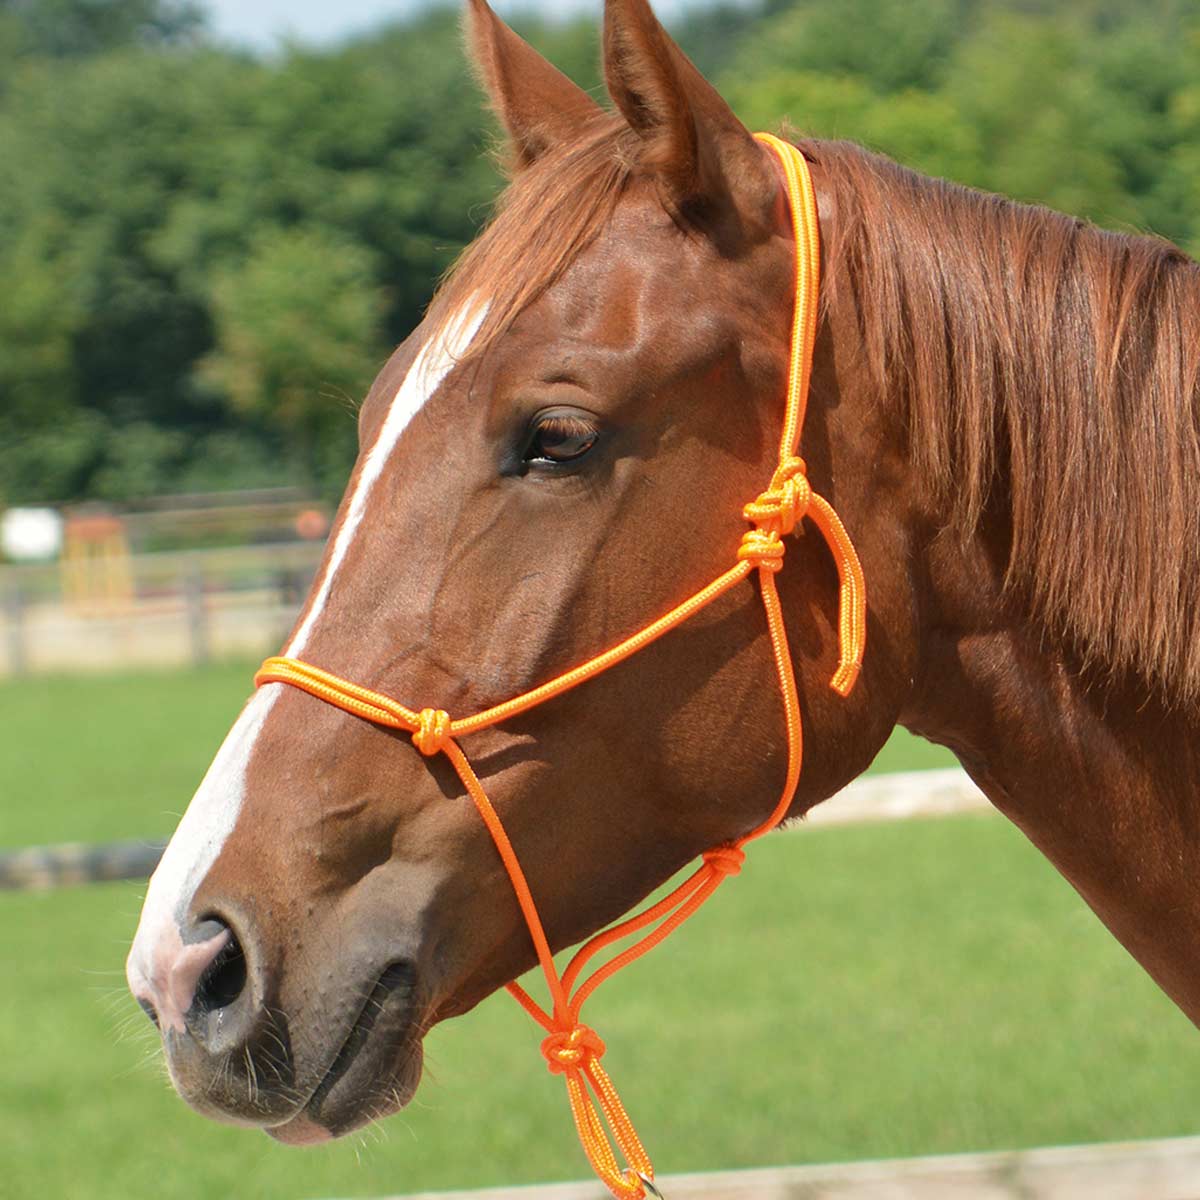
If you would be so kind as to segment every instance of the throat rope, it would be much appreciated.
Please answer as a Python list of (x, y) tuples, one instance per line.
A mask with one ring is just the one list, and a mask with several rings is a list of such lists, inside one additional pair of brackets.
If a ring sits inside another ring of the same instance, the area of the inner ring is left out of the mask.
[[(784, 171), (795, 242), (795, 295), (785, 416), (777, 467), (767, 489), (742, 510), (753, 528), (744, 535), (733, 566), (669, 612), (605, 652), (530, 691), (469, 717), (453, 718), (440, 708), (415, 709), (296, 658), (267, 658), (255, 677), (256, 684), (287, 683), (364, 720), (409, 732), (421, 754), (447, 756), (494, 841), (527, 924), (551, 997), (548, 1011), (514, 981), (506, 988), (547, 1034), (540, 1045), (551, 1073), (564, 1076), (572, 1114), (584, 1149), (596, 1174), (619, 1200), (639, 1200), (656, 1191), (652, 1164), (601, 1061), (605, 1042), (579, 1018), (585, 1001), (607, 978), (654, 947), (699, 909), (724, 879), (742, 870), (745, 844), (775, 828), (788, 812), (799, 780), (802, 755), (802, 724), (790, 650), (774, 576), (782, 568), (787, 537), (805, 517), (813, 521), (828, 543), (839, 572), (839, 664), (830, 686), (845, 697), (856, 683), (865, 647), (865, 582), (855, 549), (834, 509), (810, 488), (798, 447), (809, 384), (817, 320), (819, 273), (819, 234), (815, 198), (807, 165), (800, 150), (766, 133), (755, 137), (778, 156)], [(618, 664), (687, 619), (757, 572), (785, 718), (788, 752), (786, 777), (778, 803), (763, 823), (736, 840), (707, 850), (696, 870), (667, 896), (584, 943), (559, 977), (528, 882), (499, 817), (459, 743), (460, 738), (525, 712)], [(648, 928), (648, 932), (579, 981), (587, 962), (613, 943)]]

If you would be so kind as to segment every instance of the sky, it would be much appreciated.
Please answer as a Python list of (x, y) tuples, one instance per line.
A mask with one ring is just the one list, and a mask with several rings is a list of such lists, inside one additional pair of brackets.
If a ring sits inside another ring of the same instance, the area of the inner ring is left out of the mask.
[[(315, 44), (325, 44), (367, 31), (380, 24), (406, 15), (424, 6), (428, 0), (202, 0), (209, 11), (212, 27), (221, 38), (262, 50), (269, 50), (284, 36)], [(583, 11), (601, 12), (601, 0), (529, 0), (516, 4), (501, 1), (496, 7), (503, 13), (510, 13), (514, 8), (539, 11), (548, 16), (567, 16)], [(657, 0), (655, 6), (660, 16), (670, 17), (686, 6), (689, 0)]]

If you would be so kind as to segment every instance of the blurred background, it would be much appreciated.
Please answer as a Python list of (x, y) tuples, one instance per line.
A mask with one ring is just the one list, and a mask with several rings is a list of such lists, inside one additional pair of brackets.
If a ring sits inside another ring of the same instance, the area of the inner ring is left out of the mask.
[[(343, 1145), (300, 1153), (195, 1118), (167, 1091), (149, 1027), (123, 992), (122, 963), (139, 907), (139, 882), (79, 882), (140, 873), (174, 825), (247, 691), (254, 662), (277, 647), (306, 590), (355, 451), (355, 409), (390, 350), (415, 326), (438, 278), (485, 220), (500, 182), (487, 153), (496, 135), (460, 50), (459, 11), (407, 0), (0, 0), (0, 888), (0, 1197), (335, 1197), (579, 1177), (585, 1173), (560, 1096), (519, 1013), (496, 1001), (431, 1038), (431, 1074), (413, 1110)], [(1175, 1136), (1196, 1131), (1197, 1038), (1044, 861), (997, 816), (977, 814), (783, 834), (755, 850), (760, 866), (597, 1005), (623, 1089), (664, 1171)], [(676, 37), (749, 125), (857, 139), (924, 171), (1200, 249), (1200, 0), (674, 0), (660, 9)], [(501, 12), (582, 85), (598, 90), (596, 2), (550, 0)], [(944, 753), (898, 734), (874, 768), (881, 772), (950, 766)]]

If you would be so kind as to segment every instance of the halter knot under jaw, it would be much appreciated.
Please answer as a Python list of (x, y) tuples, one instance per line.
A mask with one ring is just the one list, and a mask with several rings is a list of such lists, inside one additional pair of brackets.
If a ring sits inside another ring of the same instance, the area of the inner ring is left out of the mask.
[(605, 1042), (588, 1026), (580, 1024), (568, 1030), (557, 1030), (549, 1034), (541, 1043), (541, 1049), (551, 1074), (561, 1074), (573, 1069), (584, 1069), (589, 1062), (601, 1058), (606, 1050)]
[(703, 853), (702, 857), (704, 862), (723, 878), (739, 874), (745, 861), (745, 852), (738, 846), (731, 844), (723, 844), (711, 848)]
[(419, 712), (419, 725), (412, 735), (413, 743), (424, 756), (433, 756), (444, 750), (451, 734), (451, 718), (444, 710), (425, 708)]

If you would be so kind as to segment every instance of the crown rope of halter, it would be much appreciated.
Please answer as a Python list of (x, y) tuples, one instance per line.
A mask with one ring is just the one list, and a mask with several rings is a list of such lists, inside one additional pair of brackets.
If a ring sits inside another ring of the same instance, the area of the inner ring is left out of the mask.
[[(292, 685), (349, 713), (380, 725), (409, 731), (422, 755), (446, 754), (493, 839), (515, 891), (549, 989), (551, 1004), (548, 1012), (514, 981), (506, 987), (547, 1034), (540, 1046), (552, 1073), (564, 1075), (574, 1122), (593, 1169), (618, 1200), (640, 1200), (653, 1185), (654, 1169), (600, 1060), (605, 1044), (579, 1017), (585, 1000), (604, 980), (652, 948), (693, 914), (727, 877), (741, 871), (745, 844), (774, 828), (786, 816), (799, 781), (802, 755), (802, 724), (791, 656), (774, 576), (782, 567), (785, 537), (807, 516), (817, 525), (834, 555), (839, 575), (839, 664), (830, 686), (844, 697), (855, 685), (865, 647), (865, 580), (854, 548), (834, 509), (811, 489), (797, 451), (805, 412), (817, 322), (819, 271), (819, 233), (814, 193), (806, 162), (798, 149), (766, 133), (755, 136), (775, 153), (783, 166), (795, 240), (795, 295), (785, 416), (777, 466), (768, 488), (742, 510), (754, 527), (743, 536), (735, 565), (666, 614), (602, 654), (532, 690), (472, 716), (454, 719), (438, 708), (410, 709), (389, 697), (297, 659), (269, 657), (254, 678), (257, 685), (274, 682)], [(559, 977), (528, 882), (497, 813), (457, 740), (527, 711), (619, 663), (687, 619), (757, 571), (785, 717), (788, 749), (787, 772), (779, 801), (765, 821), (741, 838), (706, 851), (698, 868), (668, 896), (584, 943)], [(597, 952), (651, 925), (650, 931), (578, 982), (584, 967)], [(614, 1142), (627, 1163), (622, 1169), (613, 1150)]]

